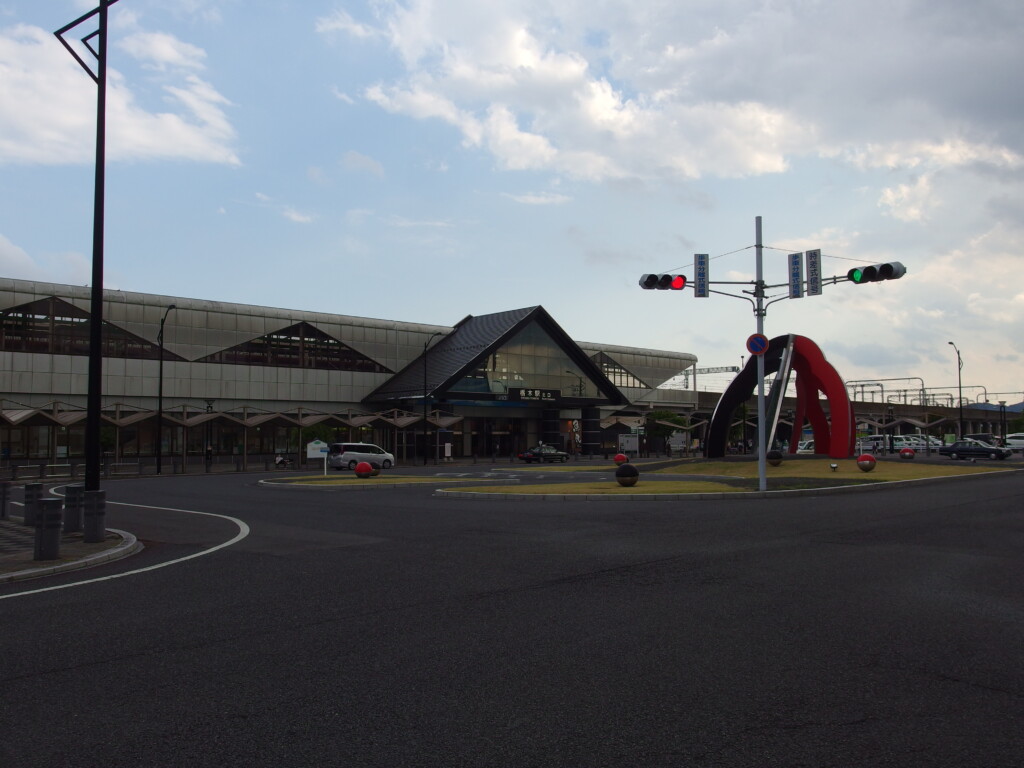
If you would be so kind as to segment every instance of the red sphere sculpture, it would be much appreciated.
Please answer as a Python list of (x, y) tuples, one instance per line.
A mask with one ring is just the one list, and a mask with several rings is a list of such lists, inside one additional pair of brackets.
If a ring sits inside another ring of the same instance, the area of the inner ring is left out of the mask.
[(615, 463), (618, 465), (622, 465), (628, 462), (629, 460), (627, 456), (619, 452), (614, 458)]
[(912, 448), (908, 447), (903, 447), (899, 452), (900, 459), (907, 460), (911, 460), (915, 458), (915, 452)]
[(870, 472), (876, 467), (876, 458), (870, 454), (862, 454), (857, 459), (857, 464), (860, 469), (865, 472)]
[(354, 470), (356, 477), (364, 479), (372, 476), (373, 472), (373, 468), (369, 462), (362, 461), (355, 466)]

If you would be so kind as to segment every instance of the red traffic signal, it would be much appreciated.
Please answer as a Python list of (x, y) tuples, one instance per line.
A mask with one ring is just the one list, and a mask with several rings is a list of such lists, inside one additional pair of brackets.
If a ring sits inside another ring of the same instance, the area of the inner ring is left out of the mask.
[(687, 276), (679, 274), (644, 274), (640, 279), (639, 283), (642, 288), (646, 290), (683, 290), (687, 284)]

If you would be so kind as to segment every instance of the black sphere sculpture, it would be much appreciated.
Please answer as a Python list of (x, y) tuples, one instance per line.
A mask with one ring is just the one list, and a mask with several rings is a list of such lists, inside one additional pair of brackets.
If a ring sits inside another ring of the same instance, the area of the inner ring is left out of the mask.
[(620, 486), (627, 487), (635, 486), (638, 481), (639, 472), (635, 466), (629, 463), (624, 463), (617, 467), (615, 474), (617, 481)]

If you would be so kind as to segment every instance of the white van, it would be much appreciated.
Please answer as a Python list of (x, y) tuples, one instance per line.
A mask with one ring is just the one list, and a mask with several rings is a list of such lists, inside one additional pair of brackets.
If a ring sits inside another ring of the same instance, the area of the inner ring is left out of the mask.
[(1015, 433), (1006, 435), (1004, 440), (1005, 446), (1016, 452), (1024, 452), (1024, 433)]
[(909, 447), (917, 450), (920, 443), (912, 438), (915, 436), (891, 435), (876, 434), (878, 435), (871, 435), (858, 439), (857, 443), (861, 452), (877, 452), (881, 453), (889, 450), (890, 446), (895, 453), (905, 447)]
[(329, 446), (327, 461), (328, 465), (339, 471), (344, 468), (354, 469), (357, 464), (364, 461), (377, 464), (383, 469), (389, 469), (394, 466), (395, 460), (393, 455), (376, 445), (363, 443), (334, 443)]

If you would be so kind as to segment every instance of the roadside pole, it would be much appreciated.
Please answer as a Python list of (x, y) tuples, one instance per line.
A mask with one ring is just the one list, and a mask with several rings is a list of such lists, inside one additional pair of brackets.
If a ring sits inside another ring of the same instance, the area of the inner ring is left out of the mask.
[[(759, 491), (767, 491), (766, 459), (765, 388), (764, 389), (765, 369), (764, 354), (758, 354), (757, 359), (758, 383), (757, 410), (758, 416), (758, 465)], [(763, 304), (765, 289), (763, 274), (762, 217), (757, 215), (755, 222), (756, 283), (754, 291), (756, 303), (755, 309), (757, 333), (763, 336), (765, 310)]]

